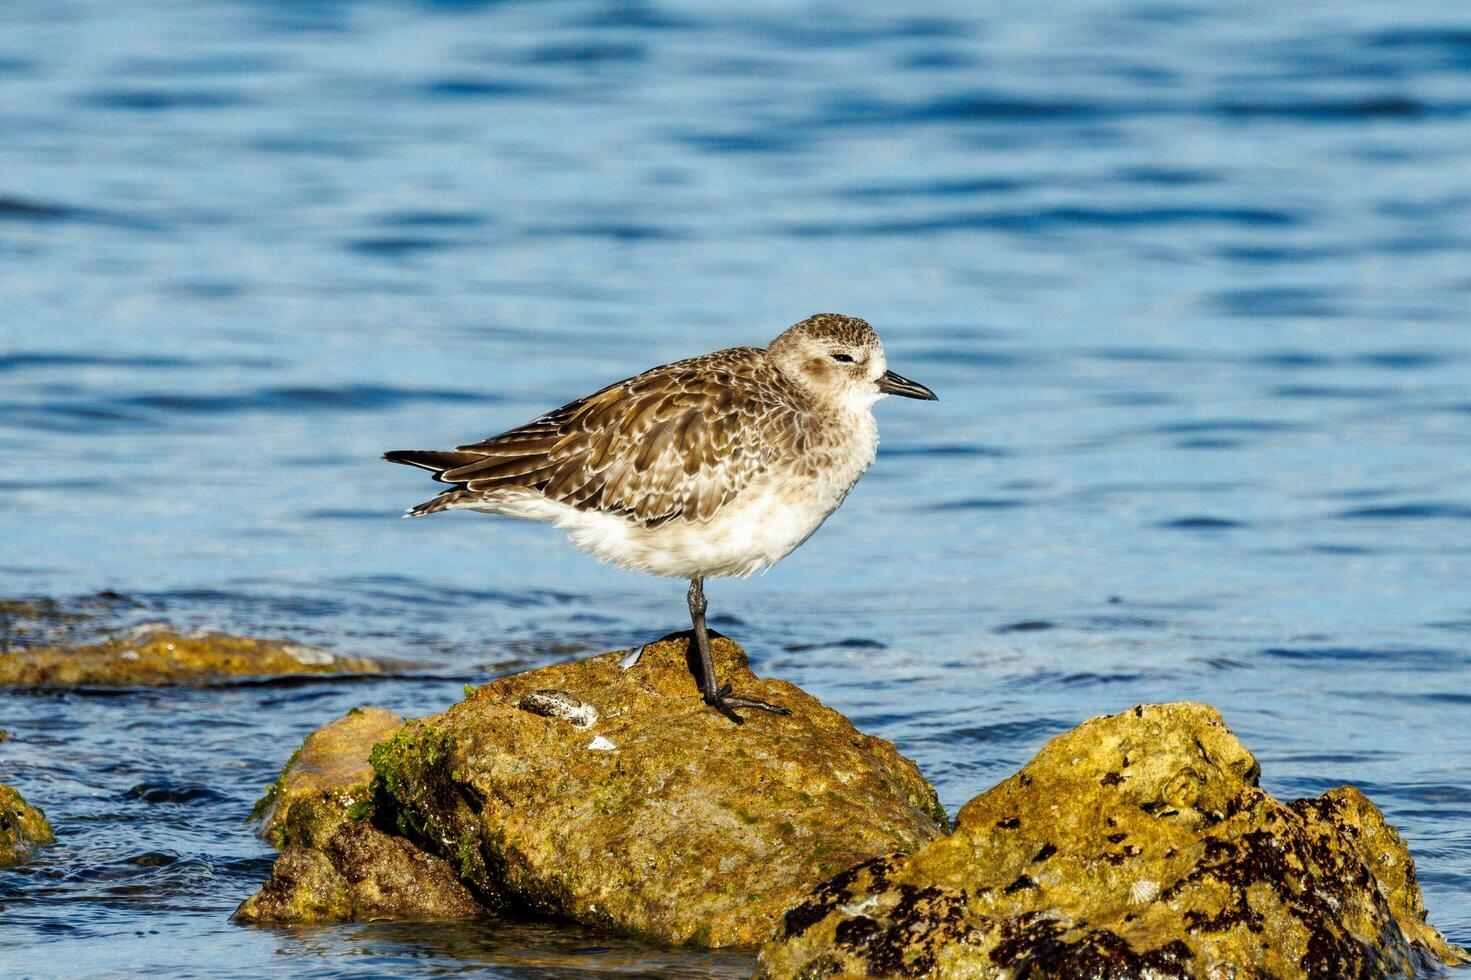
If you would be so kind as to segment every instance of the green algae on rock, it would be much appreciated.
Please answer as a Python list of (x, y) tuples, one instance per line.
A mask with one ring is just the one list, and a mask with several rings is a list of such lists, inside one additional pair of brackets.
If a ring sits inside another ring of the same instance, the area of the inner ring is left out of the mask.
[(0, 784), (0, 865), (9, 865), (24, 862), (35, 848), (55, 842), (55, 838), (42, 810), (28, 804), (18, 791), (6, 785)]
[(945, 817), (932, 788), (890, 742), (857, 732), (847, 720), (789, 683), (755, 678), (740, 647), (722, 637), (713, 643), (719, 674), (744, 695), (782, 704), (793, 712), (786, 718), (755, 711), (738, 727), (701, 701), (687, 659), (687, 641), (679, 636), (646, 646), (637, 665), (623, 669), (621, 651), (502, 678), (483, 686), (443, 715), (411, 723), (373, 752), (382, 816), (391, 812), (403, 834), (451, 860), (482, 901), (665, 942), (712, 946), (755, 945), (771, 935), (786, 909), (825, 877), (870, 857), (917, 848), (943, 835)]
[(41, 647), (0, 656), (0, 687), (62, 687), (85, 686), (120, 687), (203, 684), (223, 678), (310, 674), (379, 673), (384, 667), (373, 660), (332, 654), (319, 649), (282, 640), (268, 640), (222, 634), (187, 636), (162, 628), (120, 636), (88, 645)]
[(297, 923), (399, 919), (446, 921), (475, 918), (486, 911), (462, 883), (449, 863), (363, 819), (370, 808), (373, 772), (368, 760), (374, 743), (393, 734), (403, 723), (399, 716), (382, 708), (357, 708), (308, 736), (291, 757), (277, 781), (255, 807), (262, 824), (259, 832), (282, 850), (265, 885), (237, 909), (235, 920), (247, 923)]
[(287, 812), (298, 800), (313, 799), (322, 805), (310, 809), (324, 819), (341, 822), (355, 806), (368, 802), (374, 773), (368, 759), (373, 745), (387, 738), (403, 724), (403, 719), (395, 713), (381, 708), (357, 708), (309, 735), (292, 755), (278, 778), (254, 807), (252, 817), (260, 820), (258, 835), (282, 847)]
[(1177, 702), (1094, 719), (1051, 740), (1028, 766), (962, 808), (954, 834), (911, 854), (872, 859), (830, 879), (786, 914), (781, 932), (761, 952), (757, 976), (814, 978), (844, 975), (968, 977), (1406, 977), (1467, 958), (1427, 924), (1409, 850), (1371, 802), (1350, 787), (1284, 806), (1257, 787), (1258, 764), (1210, 706)]

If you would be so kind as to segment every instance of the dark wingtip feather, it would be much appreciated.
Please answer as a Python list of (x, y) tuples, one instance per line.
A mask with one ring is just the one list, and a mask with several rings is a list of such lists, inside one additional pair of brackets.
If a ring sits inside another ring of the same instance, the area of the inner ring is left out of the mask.
[(400, 450), (384, 452), (381, 458), (385, 461), (416, 466), (428, 469), (440, 469), (429, 459), (434, 455), (433, 451)]
[(382, 457), (384, 461), (409, 465), (428, 470), (438, 475), (446, 471), (476, 462), (484, 458), (483, 454), (455, 451), (401, 450), (385, 452)]

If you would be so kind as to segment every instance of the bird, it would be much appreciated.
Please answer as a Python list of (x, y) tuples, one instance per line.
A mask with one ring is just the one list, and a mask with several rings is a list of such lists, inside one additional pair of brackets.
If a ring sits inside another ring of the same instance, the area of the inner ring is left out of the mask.
[(449, 450), (400, 450), (384, 453), (384, 460), (425, 469), (448, 488), (403, 515), (415, 517), (462, 509), (546, 522), (566, 532), (575, 547), (622, 568), (689, 581), (687, 599), (698, 671), (696, 679), (703, 701), (736, 723), (745, 721), (735, 708), (789, 714), (785, 707), (738, 695), (718, 683), (711, 655), (704, 581), (711, 577), (743, 577), (771, 568), (806, 541), (839, 506), (876, 457), (879, 431), (871, 408), (886, 395), (937, 401), (934, 391), (891, 370), (874, 327), (858, 317), (822, 312), (795, 323), (764, 347), (734, 347), (658, 366), (569, 403), (503, 433)]

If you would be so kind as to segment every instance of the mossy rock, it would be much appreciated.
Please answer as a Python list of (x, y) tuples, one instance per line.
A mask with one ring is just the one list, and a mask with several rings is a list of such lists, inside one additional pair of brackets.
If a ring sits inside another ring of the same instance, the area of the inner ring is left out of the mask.
[(306, 923), (394, 919), (450, 921), (483, 916), (487, 911), (461, 882), (449, 863), (394, 834), (384, 832), (371, 821), (373, 772), (368, 757), (375, 743), (390, 736), (404, 724), (399, 715), (381, 708), (357, 708), (306, 737), (255, 809), (260, 834), (281, 849), (266, 884), (236, 910), (236, 921), (247, 923)]
[(239, 905), (234, 917), (236, 922), (256, 924), (301, 924), (330, 922), (400, 920), (447, 921), (475, 919), (488, 913), (456, 876), (452, 865), (395, 835), (384, 832), (367, 820), (343, 820), (331, 825), (299, 812), (320, 805), (308, 798), (294, 803), (289, 812), (293, 824), (299, 816), (307, 831), (287, 845), (274, 863), (272, 874), (259, 892)]
[[(308, 819), (335, 825), (357, 809), (361, 816), (371, 797), (370, 787), (374, 774), (368, 758), (374, 744), (389, 737), (403, 725), (403, 718), (383, 708), (358, 708), (307, 736), (300, 747), (292, 754), (276, 781), (256, 804), (252, 816), (260, 821), (258, 835), (280, 847), (286, 843), (287, 814), (298, 801), (311, 800), (316, 805), (304, 808), (296, 817), (298, 828)], [(322, 837), (329, 827), (298, 831), (312, 837)]]
[(686, 638), (676, 637), (646, 646), (637, 665), (624, 670), (619, 652), (506, 677), (483, 686), (445, 714), (411, 723), (372, 752), (384, 813), (394, 812), (401, 833), (447, 858), (483, 901), (497, 901), (521, 913), (550, 916), (665, 942), (712, 946), (755, 945), (769, 936), (789, 906), (832, 873), (874, 856), (917, 848), (943, 835), (946, 818), (929, 783), (887, 741), (857, 732), (847, 720), (791, 684), (754, 677), (740, 648), (723, 637), (713, 643), (718, 674), (740, 694), (782, 704), (791, 716), (751, 711), (738, 726), (702, 702), (689, 667)]
[(18, 791), (0, 783), (0, 865), (11, 865), (27, 860), (35, 848), (53, 843), (55, 838), (42, 810), (27, 803)]
[(226, 678), (311, 674), (380, 673), (385, 667), (373, 660), (342, 656), (288, 641), (215, 634), (187, 637), (168, 629), (155, 629), (85, 645), (40, 647), (0, 656), (0, 687), (66, 687), (83, 686), (124, 687), (188, 685), (213, 682)]
[(1338, 788), (1316, 799), (1282, 804), (1259, 788), (1257, 762), (1209, 705), (1179, 703), (1149, 706), (1090, 721), (1051, 740), (1028, 766), (962, 808), (954, 834), (913, 853), (870, 860), (830, 879), (785, 915), (781, 933), (761, 953), (758, 976), (773, 978), (867, 975), (1005, 978), (1136, 977), (1411, 977), (1467, 958), (1427, 924), (1409, 849), (1370, 801), (1353, 788)]

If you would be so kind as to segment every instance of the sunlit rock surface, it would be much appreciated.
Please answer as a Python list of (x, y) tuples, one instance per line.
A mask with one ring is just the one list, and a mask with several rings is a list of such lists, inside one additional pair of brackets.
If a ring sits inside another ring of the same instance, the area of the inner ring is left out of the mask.
[(1092, 720), (1051, 740), (1027, 767), (962, 808), (955, 833), (911, 854), (874, 859), (836, 875), (786, 913), (779, 935), (762, 950), (759, 975), (774, 978), (851, 975), (1025, 978), (1057, 977), (1407, 977), (1466, 957), (1428, 925), (1406, 844), (1362, 794), (1346, 786), (1312, 799), (1282, 804), (1257, 787), (1258, 764), (1210, 706), (1177, 702)]
[(448, 859), (482, 900), (528, 914), (560, 918), (662, 941), (717, 946), (758, 944), (770, 935), (788, 908), (820, 881), (861, 860), (922, 845), (941, 836), (944, 817), (932, 788), (889, 742), (857, 732), (846, 719), (787, 682), (756, 679), (739, 647), (722, 637), (714, 643), (719, 675), (740, 694), (775, 702), (793, 711), (789, 718), (751, 710), (739, 726), (702, 703), (686, 658), (686, 640), (679, 636), (646, 647), (638, 664), (624, 669), (622, 651), (506, 677), (482, 686), (448, 713), (411, 723), (372, 753), (380, 792), (379, 823), (390, 813), (403, 835)]
[(276, 781), (256, 804), (253, 815), (259, 822), (259, 835), (281, 847), (288, 810), (295, 804), (306, 799), (317, 804), (302, 811), (314, 813), (316, 819), (340, 822), (355, 807), (366, 803), (370, 795), (373, 772), (369, 759), (373, 745), (387, 738), (403, 725), (403, 719), (395, 713), (382, 708), (369, 707), (356, 709), (309, 735), (290, 758)]
[(162, 627), (133, 632), (88, 645), (38, 647), (0, 655), (0, 686), (35, 687), (107, 686), (112, 687), (190, 685), (234, 677), (259, 677), (284, 675), (382, 672), (383, 666), (371, 660), (337, 655), (312, 647), (285, 641), (216, 634), (189, 637)]
[(30, 804), (13, 788), (0, 783), (0, 866), (19, 863), (27, 859), (35, 848), (47, 844), (53, 843), (55, 839), (43, 812)]

